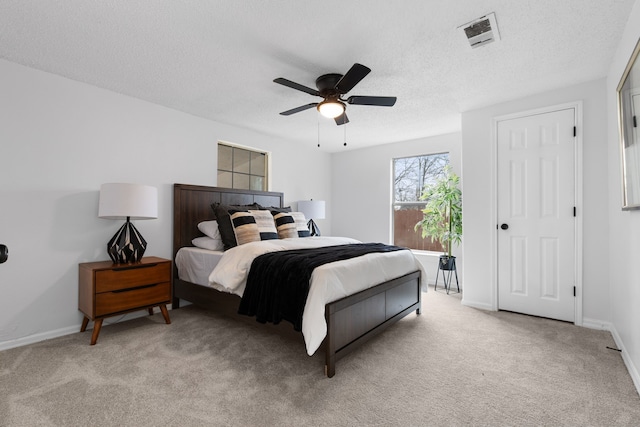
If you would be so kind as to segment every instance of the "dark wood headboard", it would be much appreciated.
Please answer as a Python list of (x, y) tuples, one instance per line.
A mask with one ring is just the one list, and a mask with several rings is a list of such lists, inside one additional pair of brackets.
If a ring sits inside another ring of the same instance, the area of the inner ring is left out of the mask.
[(182, 184), (174, 184), (173, 233), (173, 255), (174, 259), (179, 248), (186, 246), (192, 246), (191, 239), (203, 235), (197, 228), (198, 222), (214, 219), (214, 213), (211, 205), (216, 202), (228, 205), (245, 205), (257, 203), (263, 206), (283, 207), (284, 195), (280, 192), (270, 192), (224, 188)]

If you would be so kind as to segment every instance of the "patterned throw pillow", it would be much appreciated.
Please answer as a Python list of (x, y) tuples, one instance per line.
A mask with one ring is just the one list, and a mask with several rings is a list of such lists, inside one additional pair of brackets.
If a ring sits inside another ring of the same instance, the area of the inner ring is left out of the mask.
[(230, 249), (231, 247), (235, 247), (237, 243), (230, 217), (230, 211), (247, 211), (251, 209), (259, 209), (259, 205), (255, 204), (249, 205), (224, 205), (219, 203), (215, 203), (211, 205), (217, 220), (219, 230), (224, 246), (224, 250)]
[(239, 245), (255, 241), (278, 239), (278, 234), (274, 222), (273, 217), (269, 211), (263, 210), (251, 210), (247, 211), (230, 211), (230, 217), (237, 243)]
[(298, 233), (298, 237), (310, 237), (310, 232), (307, 225), (307, 220), (302, 212), (291, 212), (290, 214), (295, 221), (296, 227)]
[(290, 238), (299, 238), (296, 222), (292, 215), (290, 213), (286, 213), (274, 211), (272, 211), (273, 216), (279, 239)]

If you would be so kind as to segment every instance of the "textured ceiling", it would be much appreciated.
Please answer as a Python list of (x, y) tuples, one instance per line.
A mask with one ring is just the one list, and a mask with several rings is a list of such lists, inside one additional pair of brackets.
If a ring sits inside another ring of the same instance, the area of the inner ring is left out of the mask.
[[(342, 151), (345, 126), (338, 127), (331, 119), (319, 118), (314, 108), (285, 118), (277, 113), (321, 99), (271, 82), (281, 76), (312, 88), (319, 74), (344, 73), (357, 61), (373, 69), (348, 95), (398, 96), (395, 107), (347, 106), (350, 123), (345, 127), (349, 149), (460, 131), (460, 112), (605, 76), (634, 0), (405, 0), (401, 1), (345, 0), (244, 0), (179, 1), (173, 0), (64, 0), (55, 2), (38, 0), (1, 0), (0, 5), (0, 54), (1, 58), (199, 116), (314, 146), (320, 137), (323, 151)], [(494, 11), (502, 40), (472, 50), (458, 26)]]

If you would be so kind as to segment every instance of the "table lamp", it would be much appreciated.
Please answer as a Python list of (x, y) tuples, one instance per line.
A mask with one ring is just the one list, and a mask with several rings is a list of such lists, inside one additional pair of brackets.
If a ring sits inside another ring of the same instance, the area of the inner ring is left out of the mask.
[(308, 218), (309, 220), (307, 224), (311, 236), (319, 236), (321, 235), (320, 231), (318, 227), (312, 219), (325, 219), (325, 201), (318, 201), (310, 200), (308, 201), (298, 201), (298, 211), (304, 214), (305, 218)]
[(98, 217), (106, 219), (126, 219), (125, 223), (116, 233), (107, 244), (107, 251), (112, 261), (116, 264), (130, 264), (140, 262), (146, 249), (147, 243), (138, 231), (130, 221), (132, 219), (156, 219), (158, 210), (157, 188), (147, 185), (123, 183), (108, 183), (101, 185), (100, 192)]

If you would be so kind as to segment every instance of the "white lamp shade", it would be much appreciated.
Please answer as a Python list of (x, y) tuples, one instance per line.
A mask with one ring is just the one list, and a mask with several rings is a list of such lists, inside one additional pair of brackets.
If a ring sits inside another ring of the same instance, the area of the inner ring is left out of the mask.
[(132, 219), (153, 219), (157, 218), (158, 210), (158, 205), (157, 188), (147, 185), (123, 183), (108, 183), (101, 185), (99, 201), (99, 208), (98, 217), (108, 219), (123, 219), (129, 217)]
[(298, 211), (303, 213), (307, 219), (325, 219), (325, 201), (319, 201), (312, 200), (308, 201), (298, 201)]

